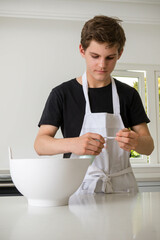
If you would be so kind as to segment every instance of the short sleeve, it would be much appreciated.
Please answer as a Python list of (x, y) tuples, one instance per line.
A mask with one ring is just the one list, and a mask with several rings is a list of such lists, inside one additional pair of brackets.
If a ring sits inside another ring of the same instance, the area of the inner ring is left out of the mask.
[(38, 125), (40, 127), (42, 125), (51, 125), (55, 126), (59, 128), (61, 126), (63, 115), (63, 105), (61, 97), (59, 96), (57, 91), (55, 90), (57, 89), (53, 89), (50, 94), (45, 105), (40, 121)]
[(134, 88), (134, 91), (132, 97), (131, 104), (129, 108), (129, 114), (128, 119), (129, 117), (129, 123), (130, 127), (133, 127), (134, 126), (145, 122), (148, 123), (150, 122), (149, 118), (148, 118), (143, 105), (142, 101), (138, 92)]

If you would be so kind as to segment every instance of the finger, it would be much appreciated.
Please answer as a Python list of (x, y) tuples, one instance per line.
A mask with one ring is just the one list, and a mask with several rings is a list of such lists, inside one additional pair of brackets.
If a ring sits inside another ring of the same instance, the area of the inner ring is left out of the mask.
[(100, 154), (100, 152), (98, 152), (90, 150), (86, 150), (85, 155), (95, 155), (95, 156)]
[(128, 151), (128, 152), (132, 150), (132, 146), (128, 144), (120, 143), (119, 142), (119, 147), (126, 151)]
[(130, 132), (130, 130), (126, 128), (123, 128), (125, 129), (121, 129), (118, 133), (117, 131), (116, 136), (127, 136)]
[(137, 138), (137, 134), (133, 131), (129, 131), (131, 130), (127, 131), (121, 131), (116, 134), (117, 137), (121, 137), (128, 138), (132, 139)]
[(131, 145), (133, 144), (133, 140), (130, 138), (123, 136), (124, 137), (120, 136), (122, 137), (117, 137), (115, 138), (119, 143), (123, 143)]
[(118, 143), (120, 147), (121, 148), (125, 150), (129, 150), (129, 151), (137, 149), (136, 148), (137, 142), (134, 141), (134, 139), (126, 138), (124, 138), (120, 137), (119, 140), (120, 138), (119, 142), (117, 139), (118, 139), (118, 137), (117, 137), (116, 141), (117, 140)]
[(125, 132), (127, 132), (131, 131), (127, 128), (124, 128), (120, 130), (116, 133), (118, 134), (119, 133)]
[(130, 148), (121, 148), (124, 150), (128, 152), (132, 151), (131, 150)]
[(100, 141), (101, 143), (105, 143), (105, 139), (99, 134), (93, 133), (88, 133), (89, 137), (93, 138), (92, 139)]
[(103, 143), (100, 141), (96, 139), (91, 139), (90, 144), (91, 144), (99, 148), (103, 148), (104, 147), (104, 143)]
[(87, 148), (88, 149), (93, 150), (91, 151), (101, 152), (104, 147), (105, 146), (101, 143), (94, 140), (92, 140), (89, 144)]
[(99, 154), (102, 150), (103, 149), (96, 146), (90, 144), (90, 145), (87, 146), (86, 151), (86, 152), (91, 151), (92, 151), (92, 154)]

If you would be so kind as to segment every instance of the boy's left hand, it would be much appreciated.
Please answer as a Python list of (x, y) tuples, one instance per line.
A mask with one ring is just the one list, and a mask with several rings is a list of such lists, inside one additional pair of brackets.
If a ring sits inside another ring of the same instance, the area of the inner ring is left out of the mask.
[(126, 151), (130, 152), (131, 150), (135, 150), (137, 145), (138, 145), (138, 141), (139, 135), (135, 132), (126, 128), (125, 128), (121, 130), (116, 134), (116, 136), (115, 140), (116, 139), (120, 147), (121, 148), (125, 150)]

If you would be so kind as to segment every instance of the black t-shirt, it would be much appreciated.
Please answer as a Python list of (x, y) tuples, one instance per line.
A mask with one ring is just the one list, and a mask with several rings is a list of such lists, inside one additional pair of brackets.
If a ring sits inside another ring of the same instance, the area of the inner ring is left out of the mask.
[[(83, 92), (82, 85), (78, 83), (76, 79), (71, 80), (63, 83), (52, 90), (49, 96), (42, 114), (39, 124), (39, 126), (44, 125), (52, 125), (57, 127), (61, 127), (62, 133), (65, 138), (70, 137), (75, 137), (79, 136), (83, 122), (85, 111), (85, 100)], [(147, 116), (144, 109), (141, 99), (137, 91), (133, 88), (128, 85), (121, 82), (115, 79), (115, 82), (120, 101), (120, 112), (124, 125), (126, 128), (134, 126), (144, 122), (148, 123), (150, 121)], [(107, 86), (99, 88), (89, 88), (88, 91), (90, 104), (91, 108), (91, 112), (102, 112), (113, 113), (112, 94), (112, 84), (107, 85)]]

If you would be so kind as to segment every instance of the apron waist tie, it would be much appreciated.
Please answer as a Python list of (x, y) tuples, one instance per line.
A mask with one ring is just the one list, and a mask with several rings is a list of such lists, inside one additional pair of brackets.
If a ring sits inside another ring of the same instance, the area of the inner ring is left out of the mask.
[(108, 174), (104, 172), (98, 168), (94, 166), (94, 170), (91, 170), (88, 174), (92, 177), (93, 177), (95, 181), (94, 182), (94, 183), (90, 185), (88, 190), (93, 193), (96, 187), (96, 185), (98, 181), (98, 180), (102, 180), (102, 192), (107, 193), (113, 193), (113, 190), (111, 180), (112, 177), (117, 177), (123, 175), (127, 173), (131, 173), (132, 172), (132, 168), (130, 167), (127, 168), (118, 172), (110, 174)]

